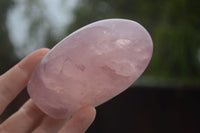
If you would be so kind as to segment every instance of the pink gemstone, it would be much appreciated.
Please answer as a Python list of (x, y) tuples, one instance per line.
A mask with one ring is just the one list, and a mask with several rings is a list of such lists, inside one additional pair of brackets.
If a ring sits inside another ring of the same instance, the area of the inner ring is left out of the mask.
[(108, 19), (106, 20), (98, 21), (88, 25), (76, 31), (57, 44), (43, 59), (36, 69), (32, 76), (28, 85), (28, 91), (35, 104), (43, 111), (50, 116), (56, 118), (65, 118), (69, 117), (82, 106), (88, 105), (97, 106), (107, 101), (120, 93), (129, 87), (143, 72), (147, 66), (152, 56), (153, 46), (151, 38), (147, 31), (139, 24), (131, 20), (119, 19)]

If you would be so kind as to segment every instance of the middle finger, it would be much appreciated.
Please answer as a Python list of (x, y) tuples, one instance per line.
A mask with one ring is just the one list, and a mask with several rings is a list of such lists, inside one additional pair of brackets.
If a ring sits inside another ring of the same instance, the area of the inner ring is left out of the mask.
[(41, 123), (32, 133), (56, 133), (60, 130), (67, 120), (65, 119), (55, 119), (48, 116), (45, 116), (42, 122)]

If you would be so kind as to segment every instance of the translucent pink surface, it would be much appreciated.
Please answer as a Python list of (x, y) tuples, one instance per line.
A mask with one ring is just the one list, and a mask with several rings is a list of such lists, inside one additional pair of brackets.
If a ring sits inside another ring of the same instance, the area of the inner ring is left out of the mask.
[(147, 66), (152, 56), (153, 46), (151, 38), (147, 31), (139, 24), (131, 20), (117, 19), (107, 19), (90, 24), (78, 30), (67, 37), (56, 45), (43, 59), (36, 69), (32, 76), (28, 85), (28, 91), (31, 97), (39, 108), (47, 114), (55, 118), (62, 118), (69, 117), (78, 109), (83, 106), (88, 105), (97, 106), (107, 101), (120, 93), (129, 87), (143, 72)]

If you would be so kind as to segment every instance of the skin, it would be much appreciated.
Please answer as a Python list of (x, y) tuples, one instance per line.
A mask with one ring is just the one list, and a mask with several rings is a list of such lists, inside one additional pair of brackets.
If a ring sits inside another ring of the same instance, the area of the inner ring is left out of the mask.
[[(71, 119), (68, 120), (64, 119), (54, 119), (44, 114), (34, 103), (30, 98), (19, 110), (0, 125), (0, 133), (13, 133), (11, 132), (20, 133), (76, 133), (84, 133), (92, 123), (95, 119), (96, 111), (94, 107), (90, 106), (84, 107), (79, 110), (73, 115)], [(4, 74), (0, 76), (0, 115), (8, 105), (21, 91), (27, 84), (32, 73), (37, 65), (49, 50), (49, 49), (44, 48), (36, 51), (26, 57), (12, 68)]]

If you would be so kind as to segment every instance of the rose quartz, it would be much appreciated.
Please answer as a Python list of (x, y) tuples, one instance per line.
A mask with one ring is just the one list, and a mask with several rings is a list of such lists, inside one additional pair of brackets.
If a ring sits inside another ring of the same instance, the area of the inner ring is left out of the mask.
[(153, 46), (151, 38), (147, 31), (139, 24), (131, 20), (119, 19), (107, 19), (90, 24), (78, 30), (67, 37), (56, 45), (43, 59), (36, 69), (32, 76), (28, 85), (28, 91), (35, 104), (43, 111), (50, 116), (56, 118), (65, 118), (69, 117), (82, 106), (88, 105), (97, 106), (107, 101), (120, 93), (129, 87), (143, 72), (147, 66), (151, 58), (152, 54)]

